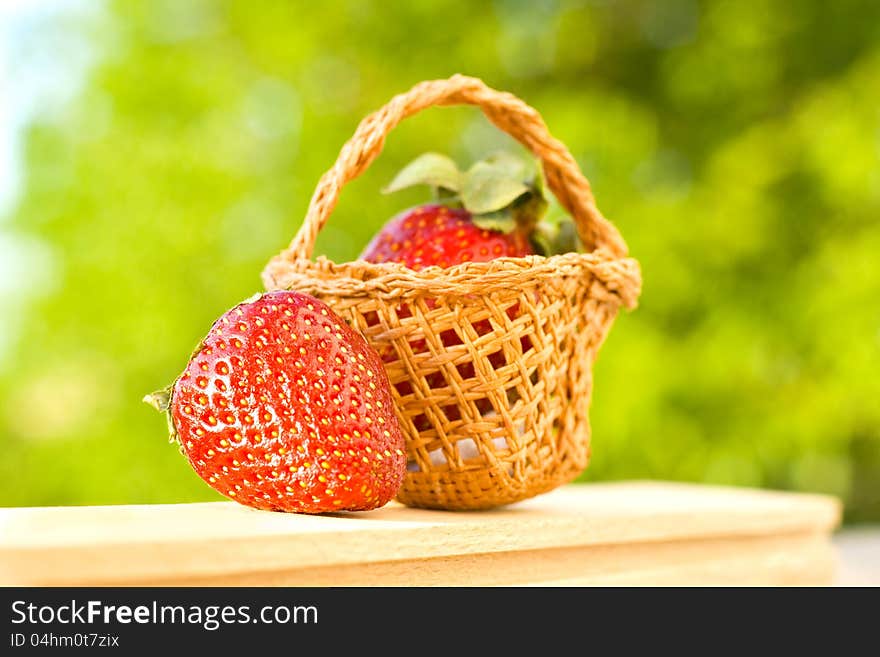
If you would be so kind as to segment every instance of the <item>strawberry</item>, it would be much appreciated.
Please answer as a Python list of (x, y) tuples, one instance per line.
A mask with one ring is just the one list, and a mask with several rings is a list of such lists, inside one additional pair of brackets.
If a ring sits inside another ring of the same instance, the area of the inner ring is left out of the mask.
[(573, 246), (559, 240), (573, 232), (547, 222), (539, 222), (547, 207), (543, 194), (543, 182), (538, 168), (533, 172), (520, 160), (501, 152), (475, 164), (463, 173), (451, 159), (435, 153), (426, 153), (406, 166), (384, 191), (391, 192), (419, 184), (427, 184), (433, 188), (438, 201), (405, 210), (387, 222), (362, 252), (361, 259), (372, 262), (397, 262), (416, 270), (431, 266), (447, 267), (466, 262), (485, 262), (500, 257), (521, 257), (538, 253), (547, 254), (564, 250), (573, 250)]
[(535, 253), (526, 235), (520, 229), (505, 233), (499, 230), (482, 228), (472, 220), (470, 213), (463, 208), (453, 208), (438, 204), (426, 204), (403, 212), (391, 219), (367, 247), (360, 258), (373, 262), (398, 262), (416, 270), (433, 265), (444, 267), (470, 261), (483, 262), (502, 256), (519, 257)]
[(378, 354), (324, 303), (300, 292), (280, 291), (256, 296), (226, 312), (214, 325), (196, 350), (182, 375), (167, 389), (147, 396), (145, 400), (168, 414), (171, 433), (197, 474), (218, 492), (248, 506), (261, 509), (307, 513), (372, 509), (384, 505), (396, 494), (405, 473), (404, 441), (395, 415), (388, 379)]

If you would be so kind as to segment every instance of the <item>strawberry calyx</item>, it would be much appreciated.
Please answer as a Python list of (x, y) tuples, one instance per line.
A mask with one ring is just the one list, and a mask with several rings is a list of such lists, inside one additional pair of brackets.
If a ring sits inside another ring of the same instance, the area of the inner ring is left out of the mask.
[(552, 221), (543, 219), (549, 206), (544, 191), (545, 185), (541, 166), (535, 161), (530, 162), (506, 152), (501, 151), (475, 163), (463, 172), (449, 156), (431, 152), (421, 155), (404, 167), (382, 192), (391, 193), (417, 185), (427, 185), (432, 189), (435, 202), (453, 208), (466, 210), (475, 225), (482, 229), (505, 233), (520, 232), (528, 238), (536, 252), (544, 256), (578, 250), (577, 234), (570, 219)]
[(535, 252), (544, 255), (551, 255), (581, 251), (580, 239), (574, 224), (570, 219), (566, 218), (558, 221), (545, 220), (538, 223), (529, 238)]
[(167, 420), (169, 435), (169, 442), (181, 444), (178, 432), (174, 423), (171, 411), (171, 405), (173, 389), (173, 383), (172, 385), (144, 396), (142, 401), (148, 404), (159, 412), (164, 414)]

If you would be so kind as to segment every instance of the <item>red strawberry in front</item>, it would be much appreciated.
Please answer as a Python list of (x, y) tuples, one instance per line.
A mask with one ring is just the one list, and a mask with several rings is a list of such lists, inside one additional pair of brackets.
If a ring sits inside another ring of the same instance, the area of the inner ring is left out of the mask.
[(372, 509), (385, 505), (396, 493), (405, 475), (405, 446), (394, 411), (387, 376), (376, 352), (324, 303), (307, 295), (287, 290), (261, 295), (236, 306), (217, 320), (190, 360), (186, 368), (170, 389), (148, 396), (147, 401), (168, 413), (171, 431), (196, 473), (218, 492), (241, 503), (261, 509), (307, 513)]

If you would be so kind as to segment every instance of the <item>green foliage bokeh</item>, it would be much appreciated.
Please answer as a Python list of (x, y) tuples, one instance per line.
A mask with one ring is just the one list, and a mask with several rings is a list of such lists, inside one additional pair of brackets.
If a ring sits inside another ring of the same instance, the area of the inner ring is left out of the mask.
[[(596, 366), (593, 408), (594, 460), (582, 479), (655, 478), (829, 492), (844, 498), (849, 520), (880, 520), (880, 77), (880, 2), (858, 1), (742, 0), (475, 2), (251, 2), (114, 2), (100, 15), (62, 26), (90, 43), (96, 58), (82, 90), (64, 107), (41, 113), (26, 131), (23, 194), (0, 229), (28, 248), (28, 270), (17, 293), (1, 297), (8, 346), (0, 360), (0, 505), (176, 502), (217, 499), (165, 440), (164, 422), (140, 401), (143, 394), (172, 380), (216, 315), (260, 289), (259, 271), (296, 231), (315, 184), (361, 117), (419, 80), (465, 72), (518, 95), (541, 111), (552, 132), (569, 146), (593, 184), (601, 209), (618, 226), (642, 265), (645, 284), (639, 310), (619, 316)], [(317, 247), (334, 260), (352, 259), (385, 219), (421, 198), (417, 190), (388, 197), (377, 192), (401, 165), (426, 149), (447, 152), (463, 164), (509, 142), (471, 108), (434, 109), (400, 125), (369, 172), (348, 186)]]

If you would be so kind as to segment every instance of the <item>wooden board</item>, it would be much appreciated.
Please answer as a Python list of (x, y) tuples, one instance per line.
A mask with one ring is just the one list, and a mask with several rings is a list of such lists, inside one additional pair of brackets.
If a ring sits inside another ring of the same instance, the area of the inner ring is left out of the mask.
[(0, 584), (5, 585), (535, 585), (638, 584), (830, 584), (835, 568), (829, 536), (840, 520), (840, 505), (835, 499), (822, 496), (680, 484), (633, 482), (614, 484), (572, 485), (510, 507), (486, 512), (450, 512), (410, 509), (394, 504), (373, 512), (309, 516), (256, 511), (231, 502), (168, 505), (20, 508), (0, 509)]

